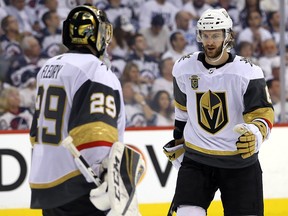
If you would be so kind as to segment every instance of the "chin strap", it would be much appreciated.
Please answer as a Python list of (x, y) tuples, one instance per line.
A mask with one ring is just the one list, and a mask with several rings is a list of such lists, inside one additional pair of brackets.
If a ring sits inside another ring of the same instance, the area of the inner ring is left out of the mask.
[(227, 47), (228, 50), (227, 45), (228, 47), (228, 39), (229, 35), (230, 34), (226, 33), (226, 37), (224, 41), (223, 42), (224, 45), (222, 47), (222, 51), (220, 55), (216, 59), (214, 58), (210, 58), (206, 56), (207, 60), (208, 59), (210, 60), (208, 61), (215, 62), (219, 61), (222, 57), (224, 53), (224, 51)]
[[(216, 58), (209, 58), (207, 55), (206, 58), (209, 59), (209, 61), (214, 62), (215, 62), (219, 61), (222, 57), (224, 53), (224, 51), (226, 48), (228, 44), (227, 42), (226, 44), (222, 46), (222, 51), (220, 55), (218, 55), (220, 56), (215, 59)], [(226, 42), (226, 39), (223, 41)]]

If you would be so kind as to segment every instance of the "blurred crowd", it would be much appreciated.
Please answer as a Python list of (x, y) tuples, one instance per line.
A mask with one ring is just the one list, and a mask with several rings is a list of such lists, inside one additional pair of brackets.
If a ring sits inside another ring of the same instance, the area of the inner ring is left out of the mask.
[[(62, 23), (71, 9), (77, 5), (86, 4), (91, 4), (105, 11), (114, 28), (113, 39), (107, 50), (108, 56), (105, 61), (122, 83), (126, 112), (127, 127), (163, 126), (173, 126), (174, 118), (172, 73), (173, 63), (183, 56), (202, 49), (201, 44), (197, 43), (196, 36), (196, 26), (198, 18), (208, 8), (225, 8), (233, 20), (236, 42), (232, 53), (246, 57), (262, 68), (275, 110), (275, 123), (279, 122), (281, 109), (280, 96), (280, 57), (279, 53), (280, 39), (280, 0), (68, 0), (0, 0), (0, 85), (0, 130), (6, 130), (29, 129), (34, 111), (36, 89), (35, 76), (45, 61), (49, 58), (66, 52), (67, 48), (62, 45)], [(285, 1), (286, 12), (285, 21), (286, 25), (285, 32), (286, 50), (288, 50), (288, 1)], [(288, 72), (286, 72), (285, 79), (286, 85), (285, 92), (288, 92)], [(288, 103), (285, 112), (286, 119), (288, 123)]]

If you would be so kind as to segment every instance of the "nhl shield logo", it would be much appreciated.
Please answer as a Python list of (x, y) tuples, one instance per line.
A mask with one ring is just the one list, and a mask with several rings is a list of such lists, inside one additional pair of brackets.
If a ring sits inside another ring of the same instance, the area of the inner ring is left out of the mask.
[(198, 80), (201, 79), (197, 76), (199, 75), (193, 75), (189, 78), (191, 81), (191, 86), (193, 90), (197, 90), (198, 88)]

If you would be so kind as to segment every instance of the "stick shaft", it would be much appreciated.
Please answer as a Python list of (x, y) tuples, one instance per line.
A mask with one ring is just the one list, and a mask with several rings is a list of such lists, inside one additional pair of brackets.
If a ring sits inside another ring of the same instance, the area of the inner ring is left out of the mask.
[(91, 181), (95, 183), (97, 187), (101, 185), (102, 182), (101, 181), (85, 159), (81, 154), (79, 150), (77, 149), (73, 143), (73, 138), (70, 136), (69, 136), (62, 141), (62, 145), (67, 149), (68, 149), (70, 153), (74, 156), (75, 160), (77, 160), (78, 164), (82, 167), (81, 172), (85, 172), (85, 174), (81, 173), (86, 177), (87, 176), (89, 177)]

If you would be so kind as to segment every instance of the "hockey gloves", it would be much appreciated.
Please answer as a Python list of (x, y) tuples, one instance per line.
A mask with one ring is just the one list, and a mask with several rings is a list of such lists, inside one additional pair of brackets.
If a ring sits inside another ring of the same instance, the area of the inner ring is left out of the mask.
[(184, 141), (183, 139), (181, 140), (172, 140), (166, 144), (164, 145), (163, 149), (164, 149), (163, 151), (167, 157), (168, 159), (178, 171), (181, 166), (181, 163), (183, 159), (185, 150), (183, 146)]
[[(264, 132), (266, 129), (261, 133), (258, 126), (258, 122), (248, 124), (245, 123), (236, 125), (233, 130), (236, 132), (241, 134), (239, 137), (237, 143), (236, 141), (237, 150), (243, 159), (250, 157), (254, 154), (258, 152), (261, 145), (266, 135)], [(264, 124), (260, 122), (260, 125)]]

